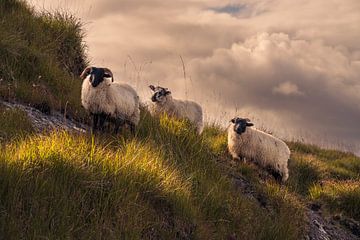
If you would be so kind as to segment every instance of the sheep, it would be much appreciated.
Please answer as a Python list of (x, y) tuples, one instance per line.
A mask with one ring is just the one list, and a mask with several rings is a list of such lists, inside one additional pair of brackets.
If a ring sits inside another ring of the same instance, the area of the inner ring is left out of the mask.
[(287, 145), (281, 140), (271, 135), (254, 128), (249, 128), (255, 125), (249, 121), (251, 120), (236, 117), (231, 120), (231, 123), (228, 129), (228, 149), (233, 158), (239, 160), (241, 159), (245, 161), (250, 160), (255, 162), (262, 167), (272, 170), (273, 173), (281, 176), (283, 183), (289, 178), (288, 161), (290, 157), (290, 151)]
[(195, 125), (198, 134), (201, 134), (203, 127), (203, 115), (201, 106), (197, 103), (192, 101), (186, 101), (175, 99), (174, 100), (168, 88), (162, 88), (164, 87), (150, 85), (149, 87), (153, 92), (151, 99), (153, 103), (149, 108), (151, 115), (158, 115), (164, 113), (179, 119), (187, 119)]
[[(115, 128), (114, 132), (117, 133), (120, 126), (126, 123), (130, 126), (131, 132), (135, 133), (135, 128), (140, 120), (139, 97), (135, 90), (130, 85), (123, 83), (114, 82), (113, 75), (110, 69), (106, 68), (86, 67), (80, 76), (83, 81), (81, 95), (81, 101), (82, 105), (93, 117), (93, 123), (92, 128), (94, 132), (99, 129), (103, 131), (103, 126), (106, 120), (115, 123)], [(111, 77), (111, 82), (107, 79)]]

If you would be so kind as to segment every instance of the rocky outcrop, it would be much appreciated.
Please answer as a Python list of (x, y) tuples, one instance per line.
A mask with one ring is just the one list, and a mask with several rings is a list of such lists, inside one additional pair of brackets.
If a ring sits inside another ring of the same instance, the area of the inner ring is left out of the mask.
[(66, 117), (62, 114), (60, 112), (52, 111), (51, 114), (46, 114), (35, 108), (21, 104), (2, 101), (0, 101), (0, 104), (10, 109), (18, 108), (25, 112), (28, 116), (33, 125), (35, 131), (39, 132), (43, 132), (49, 130), (68, 130), (80, 132), (86, 132), (88, 126), (75, 121), (75, 120)]

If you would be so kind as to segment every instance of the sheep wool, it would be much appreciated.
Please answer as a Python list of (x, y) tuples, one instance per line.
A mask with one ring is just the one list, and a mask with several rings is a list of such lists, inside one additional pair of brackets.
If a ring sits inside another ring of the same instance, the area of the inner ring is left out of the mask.
[(111, 82), (107, 79), (101, 82), (98, 86), (94, 87), (90, 84), (89, 76), (84, 79), (82, 86), (81, 99), (83, 107), (90, 112), (96, 114), (104, 113), (109, 115), (114, 118), (120, 117), (125, 119), (131, 122), (135, 125), (137, 125), (140, 119), (139, 98), (135, 90), (128, 84), (115, 82)]
[(282, 181), (284, 182), (288, 179), (289, 175), (288, 166), (288, 161), (290, 157), (290, 151), (287, 145), (281, 140), (271, 135), (257, 129), (253, 128), (247, 127), (244, 133), (238, 134), (234, 129), (234, 123), (232, 123), (228, 129), (228, 148), (230, 153), (234, 159), (244, 158), (244, 160), (248, 160), (253, 161), (257, 163), (261, 166), (265, 168), (270, 168), (274, 170), (282, 176)]
[(156, 101), (154, 97), (152, 98), (154, 103), (150, 105), (150, 108), (149, 108), (151, 115), (157, 115), (165, 113), (176, 118), (181, 119), (187, 119), (194, 124), (199, 134), (203, 131), (203, 114), (201, 106), (197, 103), (192, 101), (173, 99), (173, 98), (170, 92), (167, 93), (162, 95), (160, 101)]

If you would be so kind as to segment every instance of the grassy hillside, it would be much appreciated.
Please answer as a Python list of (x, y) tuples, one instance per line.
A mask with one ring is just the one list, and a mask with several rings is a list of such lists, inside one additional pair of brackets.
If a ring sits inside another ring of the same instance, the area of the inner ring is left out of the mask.
[(333, 214), (342, 214), (360, 221), (360, 158), (352, 154), (333, 150), (324, 150), (315, 146), (298, 143), (291, 143), (292, 155), (290, 163), (290, 169), (293, 169), (288, 185), (290, 190), (308, 199), (325, 205), (328, 211)]
[[(46, 237), (50, 238), (115, 239), (121, 238), (133, 239), (222, 239), (235, 236), (240, 239), (299, 239), (307, 229), (306, 216), (306, 205), (312, 202), (321, 204), (324, 211), (329, 214), (339, 214), (359, 220), (359, 159), (350, 154), (320, 149), (316, 147), (297, 143), (290, 144), (293, 154), (290, 163), (290, 177), (285, 186), (281, 186), (256, 166), (249, 164), (238, 163), (232, 166), (226, 148), (226, 133), (216, 126), (207, 127), (200, 137), (195, 134), (193, 127), (186, 122), (174, 120), (167, 117), (153, 118), (143, 110), (142, 117), (136, 136), (131, 136), (126, 130), (122, 136), (100, 135), (96, 136), (63, 132), (55, 132), (42, 136), (31, 134), (31, 127), (18, 130), (21, 136), (12, 141), (3, 141), (0, 157), (0, 235), (10, 239)], [(249, 197), (237, 189), (236, 176), (248, 180), (261, 197), (260, 201)], [(10, 126), (8, 136), (14, 134)]]
[(37, 238), (44, 236), (51, 238), (95, 238), (116, 239), (120, 236), (126, 238), (207, 239), (212, 238), (221, 239), (225, 236), (240, 236), (247, 239), (298, 239), (305, 227), (303, 220), (301, 203), (289, 196), (285, 189), (278, 188), (274, 182), (270, 182), (275, 212), (269, 212), (237, 191), (221, 164), (217, 163), (219, 157), (209, 143), (215, 136), (216, 128), (207, 128), (201, 138), (197, 137), (192, 127), (185, 122), (170, 119), (165, 116), (159, 119), (154, 119), (143, 113), (140, 127), (135, 137), (127, 136), (117, 138), (110, 136), (93, 136), (73, 134), (61, 132), (43, 136), (30, 136), (5, 145), (0, 155), (0, 192), (1, 196), (0, 235), (12, 237), (16, 239), (26, 237)]
[(25, 2), (16, 0), (1, 0), (0, 6), (0, 97), (7, 100), (14, 101), (18, 101), (30, 104), (46, 112), (55, 109), (69, 112), (72, 116), (80, 118), (84, 116), (79, 102), (81, 81), (78, 77), (81, 71), (85, 66), (87, 62), (84, 52), (85, 47), (82, 41), (83, 33), (81, 27), (81, 23), (73, 16), (61, 13), (48, 13), (38, 14), (28, 7)]
[[(96, 135), (62, 132), (35, 134), (31, 122), (21, 110), (9, 110), (0, 105), (0, 239), (224, 239), (301, 239), (308, 227), (306, 213), (308, 203), (318, 203), (326, 214), (343, 216), (360, 220), (360, 159), (351, 154), (322, 149), (300, 143), (289, 143), (292, 153), (290, 164), (290, 179), (282, 187), (257, 166), (241, 163), (231, 164), (226, 148), (226, 131), (217, 126), (207, 126), (201, 136), (197, 136), (189, 123), (162, 116), (158, 118), (151, 118), (146, 110), (142, 109), (141, 120), (135, 136), (126, 131), (118, 136), (104, 134)], [(65, 111), (75, 118), (82, 119), (85, 115), (80, 106), (80, 81), (77, 76), (86, 63), (82, 41), (81, 25), (75, 18), (62, 14), (36, 14), (23, 3), (15, 0), (1, 0), (0, 5), (0, 53), (2, 57), (0, 61), (0, 97), (6, 100), (14, 100), (30, 104), (43, 110), (49, 108)], [(257, 199), (243, 191), (239, 178), (253, 186), (247, 192), (256, 192)]]

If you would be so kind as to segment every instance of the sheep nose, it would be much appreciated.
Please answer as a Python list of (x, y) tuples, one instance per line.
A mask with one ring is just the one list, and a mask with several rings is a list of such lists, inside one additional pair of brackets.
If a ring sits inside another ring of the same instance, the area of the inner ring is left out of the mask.
[(92, 81), (91, 84), (94, 88), (98, 86), (100, 83), (101, 82), (96, 81)]

